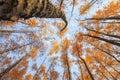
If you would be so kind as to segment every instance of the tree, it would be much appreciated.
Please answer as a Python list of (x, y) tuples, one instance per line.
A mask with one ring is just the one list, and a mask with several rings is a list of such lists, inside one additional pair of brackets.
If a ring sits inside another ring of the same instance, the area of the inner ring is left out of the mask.
[[(120, 79), (120, 51), (120, 34), (119, 13), (120, 1), (118, 0), (115, 1), (111, 0), (106, 1), (98, 0), (84, 0), (80, 2), (79, 0), (39, 0), (0, 0), (0, 21), (1, 19), (0, 26), (0, 80), (112, 80), (116, 80)], [(50, 19), (52, 18), (62, 18), (64, 21), (60, 20), (62, 19)], [(60, 33), (56, 26), (62, 30)], [(64, 22), (67, 23), (64, 26)], [(66, 29), (65, 26), (69, 26)]]
[[(59, 10), (54, 6), (51, 4), (49, 0), (41, 0), (35, 1), (37, 0), (28, 1), (30, 0), (26, 1), (22, 0), (23, 1), (11, 0), (6, 0), (8, 1), (1, 0), (0, 3), (1, 6), (0, 7), (1, 11), (0, 9), (0, 19), (3, 20), (10, 20), (15, 21), (19, 19), (20, 18), (29, 19), (27, 18), (33, 17), (48, 18), (62, 18), (65, 23), (66, 23), (64, 28), (62, 29), (61, 30), (61, 31), (65, 29), (67, 26), (67, 22), (66, 17), (63, 11)], [(61, 4), (62, 6), (62, 3)]]

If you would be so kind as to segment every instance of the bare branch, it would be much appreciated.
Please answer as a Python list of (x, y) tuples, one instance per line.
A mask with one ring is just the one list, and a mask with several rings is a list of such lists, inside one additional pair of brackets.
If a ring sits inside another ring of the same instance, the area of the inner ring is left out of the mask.
[(114, 80), (117, 80), (107, 69), (100, 61), (96, 60), (99, 64), (100, 63), (101, 66), (112, 76)]
[[(92, 80), (94, 80), (94, 78), (90, 70), (89, 69), (89, 68), (85, 60), (80, 56), (78, 46), (76, 44), (76, 47), (78, 52), (77, 53), (80, 60), (82, 60), (82, 61), (84, 64)], [(76, 41), (76, 43), (77, 43), (77, 42)]]
[(87, 18), (82, 21), (89, 20), (120, 20), (120, 15), (115, 15), (117, 16), (103, 18)]
[(89, 43), (97, 49), (105, 53), (113, 58), (119, 63), (120, 63), (120, 61), (114, 56), (110, 53), (102, 49), (91, 43)]
[(6, 49), (2, 51), (0, 51), (0, 54), (2, 54), (6, 52), (13, 51), (20, 48), (24, 47), (28, 45), (30, 45), (38, 41), (32, 41), (32, 42), (19, 46), (14, 47), (7, 49)]
[(67, 62), (66, 60), (67, 65), (66, 63), (67, 67), (67, 70), (69, 74), (69, 80), (72, 80), (71, 72), (70, 67), (68, 60), (68, 54), (66, 54), (66, 58)]
[(120, 36), (116, 35), (112, 35), (100, 32), (96, 31), (92, 29), (90, 29), (86, 27), (85, 27), (87, 30), (95, 32), (101, 34), (112, 37), (119, 38), (120, 40)]
[(99, 69), (95, 64), (95, 66), (100, 73), (108, 80), (109, 80), (103, 73), (103, 71), (102, 73), (100, 69), (99, 71)]
[(39, 75), (39, 72), (42, 66), (47, 58), (48, 54), (47, 54), (40, 66), (33, 77), (33, 80), (36, 80), (38, 75)]
[(81, 65), (78, 59), (77, 62), (79, 66), (81, 74), (81, 76), (82, 80), (84, 80), (83, 75), (83, 73)]
[(32, 33), (36, 31), (34, 31), (22, 30), (0, 30), (0, 32), (4, 33), (2, 32), (7, 33)]
[(7, 68), (7, 69), (0, 73), (0, 78), (1, 78), (11, 70), (23, 60), (28, 54), (24, 55), (23, 57), (17, 61), (11, 66)]
[(96, 38), (96, 39), (104, 41), (117, 46), (120, 47), (120, 43), (113, 41), (103, 38), (97, 36), (93, 36), (88, 34), (83, 34), (83, 36), (88, 36), (89, 37)]

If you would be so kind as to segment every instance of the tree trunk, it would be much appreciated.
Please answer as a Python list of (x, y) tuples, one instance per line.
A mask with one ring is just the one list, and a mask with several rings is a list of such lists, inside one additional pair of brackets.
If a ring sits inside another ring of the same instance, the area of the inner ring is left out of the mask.
[(58, 9), (53, 5), (48, 1), (50, 0), (0, 0), (0, 20), (9, 20), (16, 21), (20, 18), (28, 19), (28, 18), (32, 17), (47, 18), (62, 18), (63, 20), (66, 24), (64, 28), (61, 30), (64, 30), (66, 28), (67, 24), (66, 16), (65, 16), (64, 12)]

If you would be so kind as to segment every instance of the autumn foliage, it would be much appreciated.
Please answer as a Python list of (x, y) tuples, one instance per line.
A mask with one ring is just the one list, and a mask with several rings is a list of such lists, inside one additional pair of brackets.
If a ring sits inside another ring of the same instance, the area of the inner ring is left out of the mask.
[[(67, 28), (62, 31), (58, 30), (63, 28), (65, 24), (58, 19), (53, 20), (51, 19), (43, 19), (33, 18), (26, 20), (21, 20), (17, 22), (5, 21), (0, 21), (0, 80), (119, 80), (120, 78), (120, 21), (119, 23), (120, 18), (119, 13), (120, 9), (120, 0), (108, 0), (108, 2), (100, 0), (81, 0), (83, 1), (77, 0), (61, 0), (62, 2), (61, 9), (65, 11), (67, 16), (68, 21), (69, 19)], [(61, 7), (57, 5), (61, 2), (53, 0), (54, 5), (59, 8)], [(73, 11), (73, 15), (69, 18), (71, 14), (68, 9), (72, 9), (70, 10)], [(80, 19), (76, 19), (77, 13), (78, 11)], [(0, 0), (0, 5), (4, 4)], [(37, 8), (41, 8), (38, 5)], [(46, 16), (45, 14), (40, 16)], [(46, 5), (44, 5), (45, 10)]]

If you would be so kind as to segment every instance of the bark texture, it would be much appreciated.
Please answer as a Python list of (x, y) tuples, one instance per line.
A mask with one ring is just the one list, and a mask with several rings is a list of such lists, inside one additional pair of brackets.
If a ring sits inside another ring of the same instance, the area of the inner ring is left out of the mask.
[(64, 12), (58, 9), (53, 5), (51, 4), (49, 0), (0, 0), (0, 20), (9, 20), (16, 21), (20, 18), (28, 19), (28, 18), (32, 17), (47, 18), (62, 18), (66, 24), (64, 28), (61, 30), (64, 30), (66, 28), (67, 24), (66, 16), (65, 16)]

